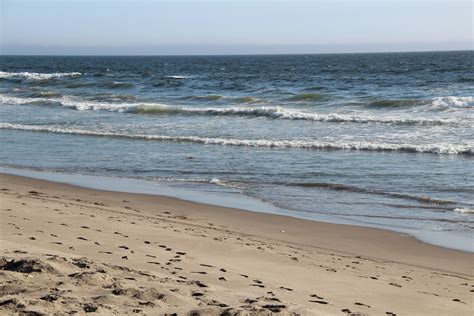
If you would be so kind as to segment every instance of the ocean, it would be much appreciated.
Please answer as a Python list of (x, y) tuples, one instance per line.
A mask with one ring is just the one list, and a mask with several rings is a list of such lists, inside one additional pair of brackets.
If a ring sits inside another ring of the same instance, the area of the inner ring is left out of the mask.
[(117, 178), (159, 185), (170, 191), (187, 190), (197, 196), (219, 196), (256, 201), (253, 209), (284, 209), (284, 214), (301, 218), (387, 229), (410, 234), (426, 242), (474, 252), (474, 51), (455, 52), (301, 55), (233, 56), (0, 56), (0, 166), (3, 170)]

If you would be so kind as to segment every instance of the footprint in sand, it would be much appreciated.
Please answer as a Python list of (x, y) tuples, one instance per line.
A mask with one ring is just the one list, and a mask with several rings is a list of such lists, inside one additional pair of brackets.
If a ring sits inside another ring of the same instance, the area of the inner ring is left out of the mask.
[(451, 300), (455, 302), (459, 302), (465, 304), (467, 304), (465, 302), (459, 299), (456, 298)]
[(192, 297), (196, 297), (195, 298), (204, 296), (204, 294), (199, 292), (195, 292), (191, 294)]
[(357, 302), (355, 302), (354, 305), (361, 306), (369, 308), (370, 308), (372, 307), (368, 305), (363, 303)]
[(289, 288), (287, 288), (282, 286), (279, 288), (285, 290), (289, 291), (293, 291), (293, 289)]
[(148, 261), (150, 262), (146, 262), (150, 264), (161, 265), (159, 262), (152, 261)]

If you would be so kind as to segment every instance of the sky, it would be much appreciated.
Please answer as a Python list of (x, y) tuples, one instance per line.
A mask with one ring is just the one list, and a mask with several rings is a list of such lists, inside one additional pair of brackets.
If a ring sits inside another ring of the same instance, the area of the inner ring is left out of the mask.
[(473, 50), (473, 2), (469, 0), (308, 0), (148, 0), (0, 0), (0, 54), (65, 55), (176, 55), (328, 53), (448, 50)]

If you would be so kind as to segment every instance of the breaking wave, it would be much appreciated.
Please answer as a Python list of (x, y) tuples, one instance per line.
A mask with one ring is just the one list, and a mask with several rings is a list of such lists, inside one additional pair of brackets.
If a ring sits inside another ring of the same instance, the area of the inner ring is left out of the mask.
[(230, 116), (263, 117), (273, 119), (295, 120), (325, 122), (344, 123), (374, 123), (404, 125), (430, 125), (461, 124), (465, 121), (453, 118), (404, 117), (382, 116), (358, 115), (346, 113), (317, 113), (285, 108), (278, 106), (266, 106), (252, 107), (248, 106), (216, 107), (183, 107), (173, 106), (157, 103), (113, 103), (76, 100), (68, 97), (58, 98), (19, 98), (0, 95), (0, 101), (6, 104), (23, 105), (28, 104), (57, 105), (82, 111), (89, 110), (99, 110), (117, 112), (156, 115), (172, 114), (189, 115)]
[(53, 91), (34, 91), (36, 92), (32, 92), (29, 94), (31, 97), (38, 98), (47, 98), (60, 97), (61, 95), (60, 93)]
[(474, 209), (470, 208), (456, 208), (453, 210), (457, 213), (466, 214), (474, 214)]
[(165, 76), (165, 78), (171, 79), (182, 80), (190, 78), (188, 77), (190, 76), (178, 75), (168, 75), (170, 76)]
[(449, 109), (452, 108), (474, 108), (474, 97), (470, 96), (444, 96), (442, 97), (436, 97), (432, 99), (383, 99), (370, 101), (369, 103), (365, 104), (365, 107), (370, 108), (399, 108), (406, 107), (427, 106), (431, 108)]
[(40, 80), (55, 79), (65, 77), (74, 77), (82, 75), (82, 73), (78, 72), (56, 73), (45, 73), (23, 72), (6, 72), (0, 71), (0, 78), (7, 79), (19, 79)]
[(52, 133), (102, 137), (107, 137), (156, 141), (195, 143), (209, 145), (236, 146), (277, 148), (296, 148), (330, 150), (380, 151), (390, 151), (420, 153), (447, 154), (455, 154), (474, 155), (474, 147), (466, 145), (457, 145), (448, 143), (430, 144), (405, 144), (359, 141), (324, 140), (326, 141), (300, 139), (291, 140), (253, 139), (241, 139), (214, 137), (192, 136), (172, 136), (164, 135), (132, 134), (120, 132), (104, 131), (94, 131), (81, 129), (39, 125), (31, 125), (4, 123), (0, 123), (0, 129), (9, 130), (17, 130)]
[(474, 97), (470, 96), (459, 97), (451, 96), (446, 96), (444, 97), (438, 97), (434, 98), (432, 104), (435, 106), (445, 108), (474, 108)]

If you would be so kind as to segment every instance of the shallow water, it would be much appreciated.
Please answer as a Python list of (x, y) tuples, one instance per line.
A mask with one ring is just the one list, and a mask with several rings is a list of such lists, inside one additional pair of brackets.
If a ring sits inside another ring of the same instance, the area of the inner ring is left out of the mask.
[(244, 195), (270, 204), (294, 216), (411, 232), (426, 241), (438, 243), (435, 236), (443, 236), (445, 246), (473, 251), (474, 205), (474, 101), (473, 52), (433, 53), (262, 56), (136, 57), (0, 57), (0, 139), (2, 146), (0, 161), (2, 166), (76, 174), (128, 177), (155, 182), (170, 188), (218, 194)]

